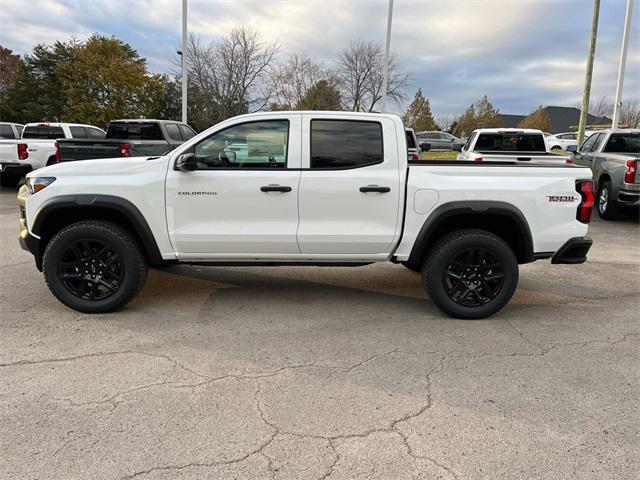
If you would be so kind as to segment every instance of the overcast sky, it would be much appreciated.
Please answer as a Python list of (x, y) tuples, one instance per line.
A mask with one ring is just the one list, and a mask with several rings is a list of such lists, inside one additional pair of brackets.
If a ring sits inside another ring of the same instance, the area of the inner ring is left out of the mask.
[[(430, 100), (435, 114), (458, 114), (485, 92), (502, 113), (526, 114), (539, 105), (576, 105), (581, 98), (593, 4), (593, 0), (396, 0), (393, 21), (392, 48), (413, 75), (410, 96), (419, 86)], [(147, 58), (151, 71), (171, 72), (181, 33), (181, 0), (113, 0), (91, 1), (0, 0), (0, 44), (21, 54), (28, 53), (36, 43), (68, 39), (72, 36), (83, 39), (95, 32), (105, 35), (114, 35), (129, 43)], [(296, 52), (304, 52), (328, 65), (351, 40), (362, 39), (384, 42), (388, 0), (189, 0), (189, 31), (207, 39), (224, 34), (235, 26), (250, 25), (261, 32), (267, 40), (278, 40), (282, 48), (281, 56)], [(601, 0), (599, 30), (591, 98), (614, 96), (626, 0)], [(636, 2), (632, 24), (624, 96), (640, 96), (640, 5)]]

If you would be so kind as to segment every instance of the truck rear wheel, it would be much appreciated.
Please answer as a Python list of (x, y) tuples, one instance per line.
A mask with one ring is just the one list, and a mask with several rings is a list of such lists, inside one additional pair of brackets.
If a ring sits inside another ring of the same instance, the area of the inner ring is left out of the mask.
[(142, 288), (146, 280), (148, 268), (146, 259), (138, 243), (130, 233), (119, 225), (111, 222), (98, 220), (89, 220), (72, 224), (59, 231), (48, 243), (43, 258), (43, 269), (47, 285), (56, 298), (70, 308), (87, 313), (104, 313), (114, 311), (126, 304), (136, 296)]
[(607, 180), (604, 180), (600, 182), (597, 195), (597, 210), (599, 215), (602, 219), (611, 220), (618, 218), (618, 206), (612, 196), (611, 182)]
[(435, 304), (444, 312), (453, 317), (464, 319), (478, 319), (488, 317), (501, 309), (508, 303), (516, 289), (518, 281), (518, 264), (514, 253), (507, 243), (499, 237), (487, 231), (476, 229), (465, 229), (456, 231), (443, 236), (429, 252), (423, 266), (423, 279), (426, 290)]

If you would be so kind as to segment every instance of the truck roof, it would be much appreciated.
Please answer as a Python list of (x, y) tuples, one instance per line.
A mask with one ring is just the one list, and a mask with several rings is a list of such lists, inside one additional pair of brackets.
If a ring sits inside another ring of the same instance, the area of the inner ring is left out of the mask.
[(93, 125), (76, 123), (56, 122), (32, 122), (25, 124), (25, 127), (30, 126), (34, 126), (38, 127), (39, 126), (43, 127), (47, 126), (54, 127), (62, 127), (67, 126), (69, 127), (74, 126), (85, 127), (89, 127), (100, 128)]
[(142, 118), (136, 119), (120, 119), (112, 120), (108, 123), (118, 123), (122, 122), (131, 123), (184, 123), (184, 122), (177, 120), (156, 119)]
[(233, 118), (261, 116), (271, 116), (283, 114), (299, 114), (320, 115), (345, 116), (354, 117), (352, 116), (367, 118), (376, 117), (374, 116), (389, 118), (400, 118), (398, 115), (390, 113), (368, 112), (338, 111), (310, 110), (297, 110), (281, 111), (267, 111), (250, 113), (238, 116)]
[(474, 130), (474, 132), (485, 133), (517, 133), (538, 134), (544, 134), (541, 130), (537, 129), (517, 128), (482, 128)]

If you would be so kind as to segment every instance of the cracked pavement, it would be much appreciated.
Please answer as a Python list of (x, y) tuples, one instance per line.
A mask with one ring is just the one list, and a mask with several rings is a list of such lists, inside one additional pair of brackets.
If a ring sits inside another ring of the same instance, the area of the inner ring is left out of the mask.
[(537, 478), (626, 479), (640, 476), (640, 363), (640, 239), (637, 219), (606, 223), (595, 218), (589, 232), (595, 242), (586, 265), (552, 267), (548, 261), (522, 266), (519, 289), (508, 307), (491, 319), (470, 322), (445, 318), (426, 298), (418, 275), (392, 264), (352, 268), (233, 268), (175, 267), (152, 271), (142, 294), (120, 313), (88, 316), (65, 308), (49, 293), (29, 254), (18, 248), (15, 191), (0, 192), (0, 479), (358, 479), (418, 479)]

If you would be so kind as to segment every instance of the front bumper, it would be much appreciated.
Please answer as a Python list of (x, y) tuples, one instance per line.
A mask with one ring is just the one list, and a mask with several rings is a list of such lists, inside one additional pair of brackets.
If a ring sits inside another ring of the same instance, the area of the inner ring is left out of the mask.
[(34, 257), (37, 269), (42, 271), (42, 256), (40, 250), (40, 239), (32, 235), (29, 231), (27, 226), (26, 211), (25, 207), (26, 203), (26, 198), (29, 196), (28, 191), (26, 186), (22, 186), (18, 193), (18, 206), (20, 211), (19, 224), (19, 231), (20, 231), (18, 240), (21, 247), (25, 250), (30, 252)]
[(588, 237), (575, 237), (568, 240), (553, 256), (551, 260), (551, 264), (579, 264), (584, 263), (587, 259), (587, 254), (592, 245), (593, 241)]

